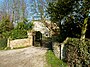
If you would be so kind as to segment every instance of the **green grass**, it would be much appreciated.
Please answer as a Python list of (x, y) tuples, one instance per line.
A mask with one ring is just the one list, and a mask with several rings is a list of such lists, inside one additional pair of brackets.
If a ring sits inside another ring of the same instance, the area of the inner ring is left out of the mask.
[(50, 50), (48, 50), (46, 54), (46, 60), (49, 66), (50, 67), (67, 67), (66, 63), (65, 63), (56, 57), (52, 51)]

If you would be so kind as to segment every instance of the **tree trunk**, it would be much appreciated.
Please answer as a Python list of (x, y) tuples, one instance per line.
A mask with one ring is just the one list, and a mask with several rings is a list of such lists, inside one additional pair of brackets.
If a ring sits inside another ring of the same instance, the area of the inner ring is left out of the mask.
[(84, 21), (84, 23), (81, 30), (81, 37), (80, 39), (83, 43), (85, 40), (85, 36), (87, 28), (87, 24), (88, 18), (85, 18)]

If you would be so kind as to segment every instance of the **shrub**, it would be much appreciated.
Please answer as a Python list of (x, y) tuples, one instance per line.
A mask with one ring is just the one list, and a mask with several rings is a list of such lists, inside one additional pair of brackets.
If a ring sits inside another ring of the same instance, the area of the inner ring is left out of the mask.
[[(66, 48), (66, 56), (65, 61), (72, 67), (80, 67), (78, 66), (83, 67), (88, 67), (89, 64), (90, 66), (90, 52), (88, 50), (90, 50), (89, 48), (90, 46), (90, 40), (88, 40), (84, 43), (86, 43), (86, 46), (83, 47), (83, 46), (80, 46), (80, 39), (76, 38), (69, 38), (68, 42), (65, 44)], [(82, 53), (82, 51), (80, 49), (81, 47), (84, 49), (81, 49), (85, 52)], [(84, 51), (85, 47), (87, 49), (87, 52)], [(87, 54), (86, 55), (86, 53), (87, 53)]]
[(11, 23), (9, 19), (4, 19), (6, 20), (0, 21), (0, 33), (7, 31), (11, 31), (14, 27), (12, 21)]
[(29, 30), (30, 28), (30, 31), (33, 27), (33, 23), (31, 22), (29, 22), (26, 26), (27, 28), (25, 29)]
[(7, 48), (7, 39), (3, 38), (4, 39), (0, 39), (0, 48), (1, 50), (5, 48), (6, 46)]
[(10, 35), (12, 39), (21, 39), (29, 37), (27, 35), (27, 30), (26, 30), (15, 29), (11, 31), (11, 35)]
[(15, 28), (16, 29), (29, 30), (30, 29), (31, 30), (33, 26), (33, 23), (31, 22), (26, 23), (22, 22), (19, 22)]

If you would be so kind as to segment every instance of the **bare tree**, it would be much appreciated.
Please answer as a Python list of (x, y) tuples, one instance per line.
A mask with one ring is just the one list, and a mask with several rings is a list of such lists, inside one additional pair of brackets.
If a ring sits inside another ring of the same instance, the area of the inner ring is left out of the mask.
[(24, 20), (26, 16), (25, 12), (26, 14), (26, 5), (25, 0), (20, 0), (20, 5), (22, 13), (21, 14), (21, 19), (24, 23)]

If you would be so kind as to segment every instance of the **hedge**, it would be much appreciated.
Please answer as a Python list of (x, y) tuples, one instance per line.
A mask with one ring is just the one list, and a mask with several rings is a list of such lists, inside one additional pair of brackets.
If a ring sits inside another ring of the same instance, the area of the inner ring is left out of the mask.
[[(69, 38), (67, 43), (65, 44), (66, 50), (66, 58), (64, 60), (68, 63), (70, 67), (88, 67), (90, 64), (90, 39), (86, 39), (85, 44), (86, 42), (86, 46), (83, 47), (83, 49), (86, 48), (87, 50), (87, 54), (85, 54), (85, 50), (83, 54), (80, 50), (80, 39), (76, 38)], [(81, 47), (82, 47), (82, 46), (81, 45)]]
[(11, 39), (14, 39), (12, 40), (17, 39), (21, 39), (29, 37), (27, 35), (27, 30), (23, 30), (17, 29), (16, 30), (12, 30), (11, 35), (10, 34)]
[(0, 40), (0, 50), (5, 49), (3, 48), (7, 47), (7, 39), (5, 38), (1, 39)]

